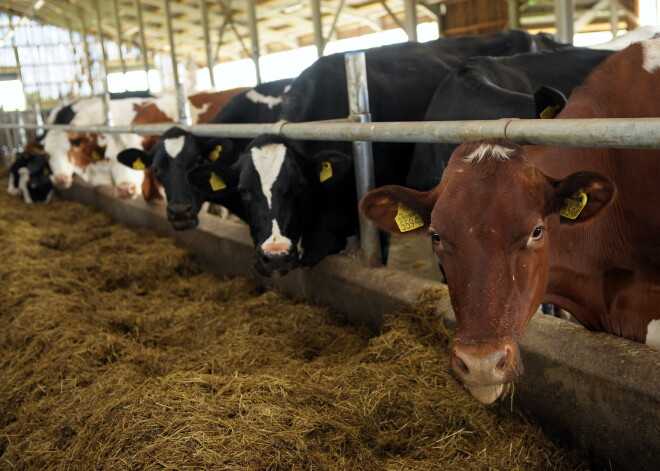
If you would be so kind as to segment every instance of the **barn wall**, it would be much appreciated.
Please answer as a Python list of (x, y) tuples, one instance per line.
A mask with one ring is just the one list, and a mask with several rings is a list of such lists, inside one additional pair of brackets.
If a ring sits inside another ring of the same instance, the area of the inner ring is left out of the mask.
[(499, 32), (507, 29), (508, 17), (508, 8), (506, 0), (462, 0), (462, 1), (447, 2), (447, 12), (444, 16), (443, 25), (443, 35), (468, 35), (485, 34)]

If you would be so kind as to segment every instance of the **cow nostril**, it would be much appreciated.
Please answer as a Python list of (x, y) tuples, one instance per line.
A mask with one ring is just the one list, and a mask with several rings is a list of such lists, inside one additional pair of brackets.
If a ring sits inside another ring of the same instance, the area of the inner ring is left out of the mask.
[(465, 363), (464, 362), (464, 361), (457, 357), (456, 358), (456, 365), (459, 370), (465, 374), (467, 374), (469, 373), (469, 369)]
[(505, 354), (497, 363), (496, 368), (498, 370), (503, 370), (506, 368), (507, 364), (507, 359), (508, 355)]

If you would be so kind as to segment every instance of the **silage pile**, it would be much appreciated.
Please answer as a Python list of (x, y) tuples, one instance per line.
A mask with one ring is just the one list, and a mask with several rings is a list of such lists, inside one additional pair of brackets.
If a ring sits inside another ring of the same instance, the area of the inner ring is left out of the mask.
[(447, 374), (447, 334), (431, 315), (432, 295), (411, 311), (393, 314), (383, 335), (373, 338), (367, 330), (345, 325), (334, 311), (271, 291), (262, 291), (253, 281), (243, 278), (222, 280), (200, 270), (187, 250), (149, 231), (131, 230), (112, 222), (108, 216), (76, 203), (55, 200), (51, 205), (28, 205), (3, 193), (0, 197), (0, 377), (0, 469), (41, 470), (510, 470), (579, 469), (536, 429), (470, 399)]

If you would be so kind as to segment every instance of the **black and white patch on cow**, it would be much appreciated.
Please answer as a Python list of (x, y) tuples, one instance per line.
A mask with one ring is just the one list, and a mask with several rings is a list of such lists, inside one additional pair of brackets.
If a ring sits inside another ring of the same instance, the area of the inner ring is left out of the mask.
[(39, 202), (47, 203), (51, 200), (53, 192), (53, 185), (51, 179), (51, 173), (47, 158), (44, 154), (35, 154), (24, 152), (16, 155), (13, 163), (10, 168), (10, 174), (8, 186), (8, 192), (13, 195), (17, 196), (21, 196), (26, 203)]

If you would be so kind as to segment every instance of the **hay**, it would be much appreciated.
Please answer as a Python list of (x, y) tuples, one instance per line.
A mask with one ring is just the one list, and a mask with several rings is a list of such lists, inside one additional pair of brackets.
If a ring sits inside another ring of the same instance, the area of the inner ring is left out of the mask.
[(222, 280), (200, 270), (186, 249), (149, 231), (128, 229), (112, 222), (108, 216), (79, 204), (56, 200), (50, 205), (27, 205), (3, 193), (0, 197), (0, 279), (3, 285), (0, 294), (0, 469), (35, 470), (559, 470), (582, 469), (535, 428), (473, 400), (448, 376), (447, 333), (432, 314), (433, 294), (428, 294), (416, 307), (390, 315), (384, 334), (373, 338), (366, 329), (345, 325), (335, 312), (273, 291), (262, 291), (252, 280), (241, 278)]

